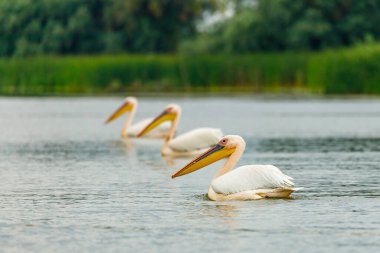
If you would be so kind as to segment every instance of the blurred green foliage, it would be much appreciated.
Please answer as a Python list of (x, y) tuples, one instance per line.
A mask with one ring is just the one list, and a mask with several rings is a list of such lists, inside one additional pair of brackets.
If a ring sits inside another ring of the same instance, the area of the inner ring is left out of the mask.
[(201, 55), (196, 57), (190, 56), (166, 55), (73, 56), (67, 57), (54, 57), (50, 56), (27, 58), (0, 59), (0, 94), (14, 95), (85, 94), (100, 94), (128, 92), (180, 92), (184, 91), (197, 92), (227, 92), (231, 91), (244, 92), (301, 92), (331, 94), (380, 94), (380, 45), (364, 45), (350, 49), (329, 51), (314, 53), (309, 52), (263, 53), (244, 55)]
[[(380, 46), (376, 44), (380, 37), (380, 0), (298, 0), (82, 0), (0, 0), (0, 94), (21, 95), (104, 93), (135, 91), (242, 91), (265, 92), (294, 90), (332, 94), (380, 94)], [(235, 14), (228, 18), (223, 18), (212, 24), (206, 25), (207, 19), (223, 11)]]
[(235, 5), (235, 15), (198, 36), (197, 38), (184, 43), (182, 47), (184, 52), (195, 53), (209, 53), (213, 52), (242, 53), (265, 51), (304, 50), (319, 50), (329, 48), (345, 47), (367, 41), (380, 40), (380, 0), (364, 0), (360, 1), (350, 0), (262, 0), (251, 1), (240, 0)]
[[(0, 0), (0, 56), (13, 56), (81, 54), (112, 53), (126, 52), (131, 53), (169, 53), (176, 52), (179, 46), (186, 53), (245, 53), (265, 51), (302, 50), (317, 50), (331, 48), (345, 47), (365, 41), (376, 41), (380, 39), (380, 0), (364, 0), (360, 1), (348, 0), (210, 0), (40, 0)], [(224, 11), (234, 13), (233, 17), (224, 19), (204, 29), (196, 30), (213, 15)]]
[(308, 70), (308, 85), (315, 88), (322, 87), (324, 93), (329, 94), (380, 94), (380, 45), (371, 44), (367, 45), (362, 45), (346, 50), (330, 50), (320, 54), (315, 54), (315, 56), (310, 59)]
[(195, 33), (195, 24), (204, 11), (214, 8), (213, 0), (173, 0), (169, 1), (165, 0), (10, 0), (0, 0), (0, 56), (25, 56), (47, 54), (79, 54), (133, 52), (171, 52), (176, 50), (180, 38), (187, 38)]

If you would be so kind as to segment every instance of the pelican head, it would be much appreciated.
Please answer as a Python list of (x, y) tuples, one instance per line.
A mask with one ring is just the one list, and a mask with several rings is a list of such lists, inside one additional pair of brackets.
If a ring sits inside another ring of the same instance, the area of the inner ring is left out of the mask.
[(171, 176), (173, 178), (185, 175), (191, 173), (222, 159), (230, 156), (234, 153), (237, 148), (244, 150), (246, 144), (244, 140), (241, 136), (235, 135), (225, 135), (218, 143), (218, 144), (208, 150), (196, 158), (184, 167)]
[(126, 97), (123, 104), (105, 121), (105, 124), (107, 124), (114, 120), (118, 118), (122, 115), (127, 112), (130, 112), (136, 108), (137, 104), (138, 103), (136, 98), (134, 97)]
[(179, 105), (175, 104), (170, 104), (165, 107), (164, 111), (155, 118), (137, 135), (137, 137), (141, 137), (160, 125), (161, 124), (166, 121), (170, 121), (173, 122), (181, 113), (181, 108)]

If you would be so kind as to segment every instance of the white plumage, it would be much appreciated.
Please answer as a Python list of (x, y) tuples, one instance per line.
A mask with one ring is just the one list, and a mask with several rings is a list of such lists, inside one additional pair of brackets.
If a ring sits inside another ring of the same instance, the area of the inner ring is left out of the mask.
[(212, 189), (217, 193), (226, 195), (231, 194), (247, 191), (257, 190), (262, 189), (278, 189), (276, 188), (291, 189), (295, 184), (290, 180), (294, 180), (292, 178), (284, 174), (276, 167), (272, 165), (245, 165), (247, 166), (242, 166), (235, 169), (213, 180), (211, 184)]
[(164, 156), (194, 156), (208, 148), (217, 144), (219, 140), (223, 135), (220, 129), (214, 128), (198, 128), (178, 136), (174, 138), (181, 114), (181, 107), (175, 104), (171, 104), (166, 106), (163, 112), (159, 115), (146, 127), (138, 134), (139, 137), (143, 136), (149, 133), (153, 130), (158, 126), (164, 122), (170, 122), (170, 129), (166, 135), (165, 142), (161, 149), (161, 154)]
[[(127, 129), (127, 134), (130, 136), (135, 137), (146, 127), (150, 124), (153, 119), (154, 118), (146, 118), (134, 124)], [(156, 128), (151, 131), (151, 132), (147, 134), (147, 137), (162, 137), (166, 134), (167, 134), (170, 128), (170, 123), (168, 122), (164, 122)]]
[(169, 141), (168, 145), (173, 151), (180, 152), (184, 152), (205, 149), (217, 144), (220, 139), (223, 135), (222, 130), (215, 128), (198, 128), (180, 135), (174, 139)]
[[(132, 125), (133, 120), (137, 110), (138, 102), (136, 98), (132, 97), (127, 97), (122, 105), (110, 116), (108, 118), (105, 122), (105, 125), (113, 121), (121, 116), (126, 113), (129, 114), (127, 118), (121, 131), (122, 138), (131, 137), (135, 137), (145, 128), (150, 124), (153, 119), (149, 118), (144, 119)], [(162, 124), (155, 129), (147, 135), (147, 137), (154, 138), (162, 138), (167, 136), (170, 128), (169, 122), (167, 122)]]
[(219, 169), (210, 185), (208, 192), (208, 199), (216, 201), (241, 200), (257, 200), (265, 198), (289, 198), (292, 192), (299, 190), (294, 187), (293, 179), (283, 173), (276, 167), (272, 165), (248, 165), (239, 167), (231, 171), (237, 162), (243, 154), (246, 145), (244, 140), (241, 136), (235, 135), (227, 135), (220, 140), (218, 144), (203, 153), (172, 175), (172, 178), (174, 178), (188, 174), (198, 170), (223, 158), (228, 157), (226, 163)]

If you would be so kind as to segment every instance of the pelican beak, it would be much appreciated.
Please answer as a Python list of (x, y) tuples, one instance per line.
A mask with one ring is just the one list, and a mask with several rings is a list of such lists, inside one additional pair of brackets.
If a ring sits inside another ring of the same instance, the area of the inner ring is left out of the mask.
[(133, 105), (131, 103), (127, 102), (125, 102), (105, 121), (105, 124), (107, 124), (114, 120), (118, 118), (122, 115), (127, 112), (129, 112), (133, 109)]
[(191, 173), (200, 169), (215, 162), (224, 158), (231, 155), (235, 150), (235, 148), (229, 149), (224, 146), (217, 144), (217, 145), (211, 148), (207, 151), (192, 161), (174, 174), (172, 176), (173, 180), (176, 177), (182, 176)]
[(137, 136), (137, 137), (141, 137), (143, 136), (152, 130), (157, 127), (161, 124), (166, 121), (172, 121), (175, 119), (176, 115), (165, 110), (164, 112), (163, 112), (158, 116), (154, 119), (153, 118), (152, 122), (147, 125)]

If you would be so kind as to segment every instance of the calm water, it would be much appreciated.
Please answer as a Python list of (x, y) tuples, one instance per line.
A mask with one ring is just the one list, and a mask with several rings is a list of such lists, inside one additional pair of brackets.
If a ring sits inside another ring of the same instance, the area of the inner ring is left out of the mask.
[(242, 135), (247, 143), (246, 154), (238, 164), (274, 164), (294, 178), (297, 186), (305, 188), (289, 200), (272, 200), (218, 203), (206, 200), (205, 194), (213, 174), (220, 163), (187, 176), (172, 181), (169, 176), (188, 160), (163, 160), (160, 155), (160, 141), (135, 140), (126, 143), (119, 139), (121, 120), (105, 126), (101, 123), (121, 102), (122, 98), (70, 98), (18, 99), (0, 98), (0, 252), (7, 252), (242, 252), (380, 252), (380, 100), (282, 100), (205, 98), (193, 99), (142, 99), (137, 117), (154, 116), (169, 102), (177, 102), (183, 106), (183, 118), (180, 124), (180, 132), (201, 126), (221, 127), (225, 133)]

